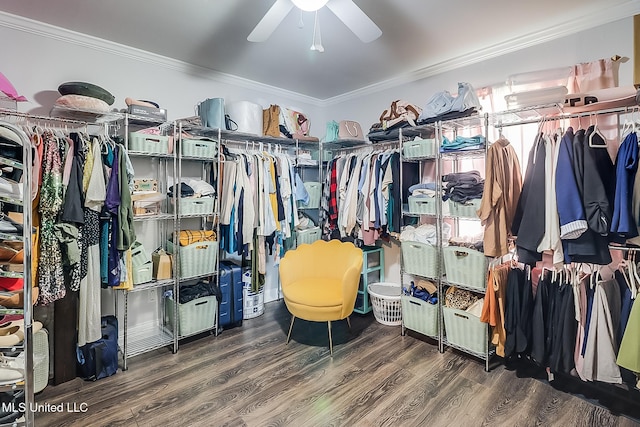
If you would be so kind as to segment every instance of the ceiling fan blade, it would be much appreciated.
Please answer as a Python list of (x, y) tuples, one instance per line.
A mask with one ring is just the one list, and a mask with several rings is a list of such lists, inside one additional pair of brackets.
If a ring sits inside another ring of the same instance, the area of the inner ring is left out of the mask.
[(263, 42), (267, 40), (278, 26), (284, 19), (286, 17), (293, 7), (293, 3), (289, 0), (277, 0), (252, 31), (247, 38), (248, 41), (253, 42)]
[(329, 0), (326, 6), (364, 43), (370, 42), (381, 36), (382, 32), (378, 26), (351, 0)]

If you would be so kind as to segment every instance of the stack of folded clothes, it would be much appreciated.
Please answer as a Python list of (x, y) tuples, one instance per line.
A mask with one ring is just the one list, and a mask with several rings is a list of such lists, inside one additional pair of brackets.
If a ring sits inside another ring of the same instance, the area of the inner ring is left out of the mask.
[(436, 183), (432, 182), (426, 183), (421, 183), (410, 186), (409, 189), (410, 195), (416, 197), (429, 197), (433, 198), (436, 194)]
[[(433, 245), (437, 245), (437, 235), (436, 226), (433, 224), (423, 224), (417, 227), (409, 225), (404, 228), (400, 235), (400, 241), (423, 243)], [(442, 222), (442, 236), (443, 244), (446, 245), (451, 234), (451, 227), (448, 223)]]
[(475, 150), (484, 148), (486, 142), (486, 138), (482, 135), (475, 135), (477, 136), (470, 137), (456, 136), (453, 141), (449, 140), (447, 137), (443, 137), (442, 143), (440, 149), (441, 152), (461, 151)]
[(451, 173), (443, 176), (442, 180), (447, 183), (444, 189), (443, 202), (450, 199), (455, 202), (466, 203), (475, 199), (481, 199), (483, 194), (484, 180), (476, 170), (468, 172)]
[(196, 243), (208, 241), (216, 241), (216, 232), (212, 230), (182, 230), (179, 234), (179, 242), (180, 246), (185, 246), (190, 245)]
[(468, 248), (483, 252), (483, 233), (477, 235), (465, 236), (458, 236), (452, 237), (448, 239), (448, 244), (451, 246), (465, 247)]
[(442, 91), (433, 95), (422, 110), (417, 121), (419, 125), (431, 123), (441, 120), (448, 120), (465, 117), (475, 114), (481, 109), (481, 105), (473, 87), (469, 83), (461, 82), (458, 85), (458, 93), (455, 97), (448, 91)]
[[(180, 185), (180, 196), (184, 198), (187, 197), (211, 197), (215, 196), (215, 188), (210, 184), (205, 181), (196, 179), (184, 178), (182, 183)], [(170, 186), (168, 193), (169, 197), (173, 197), (174, 186)]]

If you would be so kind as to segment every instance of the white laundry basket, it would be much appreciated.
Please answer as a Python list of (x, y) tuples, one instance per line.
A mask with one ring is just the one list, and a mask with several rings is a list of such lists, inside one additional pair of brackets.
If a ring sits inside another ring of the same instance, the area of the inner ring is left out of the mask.
[(377, 321), (382, 324), (392, 326), (401, 325), (402, 321), (401, 296), (401, 284), (385, 282), (379, 282), (377, 283), (372, 283), (368, 285), (368, 291), (374, 315)]

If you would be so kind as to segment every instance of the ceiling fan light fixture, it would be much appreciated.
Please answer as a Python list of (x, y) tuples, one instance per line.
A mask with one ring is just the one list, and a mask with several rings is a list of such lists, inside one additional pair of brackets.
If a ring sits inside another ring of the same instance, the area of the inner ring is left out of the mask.
[(310, 12), (314, 12), (325, 6), (328, 0), (291, 0), (295, 6), (304, 11)]

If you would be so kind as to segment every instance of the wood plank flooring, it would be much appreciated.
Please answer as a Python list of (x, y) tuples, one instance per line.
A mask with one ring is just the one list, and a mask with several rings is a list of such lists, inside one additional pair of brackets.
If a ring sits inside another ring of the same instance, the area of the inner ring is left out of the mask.
[(36, 426), (208, 426), (296, 426), (494, 426), (627, 426), (640, 425), (628, 417), (611, 414), (610, 410), (554, 388), (547, 382), (521, 376), (521, 372), (509, 370), (501, 365), (486, 374), (483, 362), (451, 350), (440, 354), (435, 343), (412, 333), (400, 337), (400, 327), (381, 326), (372, 316), (353, 315), (351, 333), (344, 322), (333, 323), (334, 357), (329, 357), (327, 325), (296, 320), (290, 344), (284, 345), (290, 317), (282, 301), (267, 304), (265, 316), (244, 321), (243, 326), (223, 331), (217, 338), (210, 334), (182, 344), (177, 354), (162, 349), (130, 359), (129, 370), (92, 383), (79, 379), (57, 386), (49, 386), (35, 398), (38, 403), (60, 404), (87, 403), (86, 413), (37, 413)]

